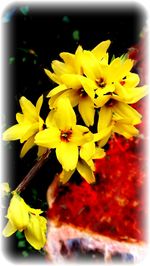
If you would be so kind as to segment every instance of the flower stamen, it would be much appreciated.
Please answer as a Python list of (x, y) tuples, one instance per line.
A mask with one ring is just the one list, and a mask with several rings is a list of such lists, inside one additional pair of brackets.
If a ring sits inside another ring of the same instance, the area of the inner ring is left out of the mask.
[(61, 141), (68, 142), (69, 142), (72, 134), (72, 130), (71, 129), (69, 130), (62, 130), (61, 132), (61, 136), (60, 134)]
[(87, 95), (86, 91), (82, 88), (80, 88), (79, 91), (79, 96), (83, 98), (87, 96)]
[(104, 78), (100, 78), (95, 80), (97, 85), (101, 88), (103, 88), (107, 85), (106, 84), (104, 80)]

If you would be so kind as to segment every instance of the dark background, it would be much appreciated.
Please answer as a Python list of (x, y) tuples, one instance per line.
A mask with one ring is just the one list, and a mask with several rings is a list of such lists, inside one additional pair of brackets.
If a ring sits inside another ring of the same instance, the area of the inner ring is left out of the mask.
[[(16, 112), (20, 111), (19, 100), (20, 96), (25, 96), (35, 104), (39, 96), (42, 94), (46, 95), (55, 85), (46, 75), (43, 69), (50, 68), (51, 61), (55, 59), (59, 59), (59, 53), (63, 51), (74, 53), (78, 45), (82, 45), (84, 49), (92, 49), (100, 42), (109, 39), (111, 40), (110, 57), (114, 54), (119, 56), (128, 51), (128, 48), (134, 45), (139, 41), (140, 35), (146, 23), (146, 19), (147, 15), (145, 10), (137, 4), (126, 4), (122, 3), (120, 6), (116, 3), (98, 4), (71, 5), (67, 4), (44, 5), (44, 3), (40, 5), (14, 5), (7, 8), (3, 14), (3, 26), (4, 36), (3, 43), (5, 48), (3, 61), (5, 74), (3, 90), (4, 94), (5, 109), (3, 114), (4, 120), (3, 127), (5, 129), (16, 123), (15, 116)], [(19, 154), (21, 147), (19, 141), (3, 143), (4, 163), (4, 181), (9, 181), (12, 189), (14, 189), (34, 164), (36, 160), (36, 148), (33, 148), (23, 159), (19, 160)], [(46, 203), (46, 191), (55, 174), (59, 170), (59, 165), (53, 163), (55, 155), (54, 154), (39, 172), (30, 184), (28, 188), (22, 195), (27, 203), (36, 208), (47, 208)], [(21, 255), (21, 251), (17, 247), (18, 240), (14, 239), (14, 243), (10, 245), (10, 239), (5, 240), (7, 246), (10, 252), (14, 255)], [(47, 99), (42, 109), (41, 117), (45, 118), (48, 112)]]

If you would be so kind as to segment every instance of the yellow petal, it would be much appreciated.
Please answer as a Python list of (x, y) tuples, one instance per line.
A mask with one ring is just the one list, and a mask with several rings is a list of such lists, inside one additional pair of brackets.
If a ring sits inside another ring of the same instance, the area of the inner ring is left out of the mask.
[(37, 121), (38, 117), (38, 115), (35, 107), (28, 99), (23, 96), (22, 96), (19, 101), (20, 103), (20, 104), (22, 111), (26, 118), (28, 118), (29, 121)]
[[(104, 147), (104, 145), (106, 145), (108, 141), (111, 136), (112, 132), (112, 130), (109, 130), (107, 135), (99, 141), (98, 142), (98, 146), (100, 147)], [(113, 129), (113, 127), (109, 127), (109, 129)]]
[(82, 86), (87, 94), (88, 94), (91, 99), (94, 100), (95, 94), (95, 90), (97, 87), (94, 81), (89, 79), (90, 78), (83, 77), (85, 76), (80, 76), (79, 79), (82, 85)]
[(10, 236), (17, 231), (17, 229), (9, 220), (8, 222), (3, 230), (2, 234), (4, 235), (2, 236), (9, 237)]
[(48, 93), (47, 97), (51, 97), (56, 95), (61, 92), (65, 92), (63, 91), (67, 90), (67, 88), (65, 84), (62, 84), (58, 86), (53, 89)]
[(64, 169), (59, 176), (60, 178), (60, 182), (63, 184), (67, 183), (73, 174), (75, 170), (65, 171)]
[(138, 87), (134, 88), (134, 90), (132, 89), (128, 89), (128, 94), (130, 94), (132, 98), (131, 99), (126, 102), (130, 104), (131, 104), (135, 103), (141, 99), (148, 94), (148, 86), (144, 85), (146, 86)]
[(24, 201), (19, 195), (15, 194), (12, 198), (10, 202), (10, 204), (8, 210), (7, 217), (14, 226), (19, 230), (23, 230), (27, 225), (29, 221), (29, 216), (26, 203)]
[(86, 97), (81, 98), (79, 102), (78, 109), (81, 116), (84, 122), (88, 127), (93, 125), (94, 124), (94, 120), (95, 110), (93, 101), (89, 98), (91, 97), (86, 96)]
[(98, 78), (102, 76), (102, 70), (100, 64), (98, 60), (94, 55), (92, 52), (84, 50), (83, 57), (82, 66), (83, 64), (83, 71), (86, 76), (90, 79), (94, 80), (94, 81)]
[(75, 143), (78, 146), (80, 146), (86, 143), (86, 142), (90, 142), (93, 138), (93, 134), (90, 132), (88, 128), (83, 126), (77, 125), (74, 127), (73, 128), (71, 138), (71, 142)]
[(104, 149), (97, 147), (96, 146), (95, 153), (92, 159), (100, 159), (104, 157), (105, 157), (106, 153), (105, 153)]
[(61, 84), (61, 80), (59, 76), (58, 76), (54, 73), (53, 73), (50, 71), (46, 69), (44, 69), (45, 72), (49, 78), (53, 81), (58, 84)]
[(93, 172), (86, 162), (84, 160), (80, 160), (77, 165), (77, 169), (79, 173), (88, 183), (92, 183), (95, 182), (95, 177)]
[(62, 58), (66, 65), (67, 64), (73, 66), (74, 66), (74, 59), (75, 55), (67, 52), (62, 52), (59, 54), (61, 58)]
[(51, 65), (53, 70), (58, 77), (60, 77), (61, 80), (61, 75), (69, 73), (71, 73), (69, 74), (73, 73), (73, 69), (71, 65), (67, 65), (64, 63), (57, 60), (53, 60)]
[(107, 50), (109, 47), (111, 42), (109, 41), (111, 40), (107, 40), (105, 41), (104, 41), (100, 43), (91, 51), (98, 60), (101, 60), (104, 56), (107, 51)]
[(38, 158), (42, 156), (42, 155), (46, 153), (47, 149), (47, 148), (39, 146), (38, 149), (38, 153), (37, 154)]
[(69, 88), (78, 89), (82, 87), (81, 83), (79, 78), (81, 77), (79, 75), (71, 74), (65, 74), (61, 76), (62, 82)]
[(24, 115), (20, 113), (16, 113), (16, 119), (18, 123), (23, 123), (24, 119)]
[(30, 137), (24, 144), (21, 150), (20, 154), (20, 158), (23, 158), (30, 149), (35, 145), (34, 142), (34, 137)]
[(110, 126), (112, 119), (112, 109), (113, 108), (104, 106), (102, 107), (101, 108), (99, 114), (98, 124), (97, 128), (98, 132), (99, 132), (105, 128)]
[(17, 140), (21, 138), (22, 138), (22, 137), (29, 128), (30, 126), (27, 124), (17, 124), (7, 129), (3, 134), (3, 140), (7, 141), (12, 140)]
[(54, 109), (50, 111), (46, 119), (45, 123), (48, 128), (52, 126), (55, 126), (56, 128), (55, 118), (54, 120), (54, 115), (56, 111), (56, 109), (55, 111)]
[(48, 148), (57, 148), (55, 147), (59, 144), (60, 140), (60, 131), (57, 129), (59, 128), (53, 127), (52, 126), (50, 127), (49, 128), (42, 131), (36, 134), (34, 143), (40, 146)]
[(83, 53), (83, 50), (81, 45), (79, 45), (76, 50), (75, 54), (75, 58), (74, 63), (75, 69), (77, 74), (83, 74), (82, 71), (83, 73), (82, 66), (82, 62), (83, 56), (82, 58)]
[(91, 160), (95, 153), (95, 143), (91, 141), (92, 142), (85, 143), (85, 144), (81, 146), (80, 151), (80, 157), (86, 161)]
[(141, 118), (142, 116), (133, 108), (127, 104), (120, 102), (119, 102), (113, 106), (113, 111), (117, 114), (121, 116), (123, 117), (121, 118), (127, 118), (128, 120), (128, 117), (130, 122), (132, 119), (132, 123), (133, 125), (138, 124), (141, 122)]
[(117, 122), (114, 127), (113, 130), (115, 132), (119, 134), (124, 136), (124, 137), (128, 139), (129, 138), (134, 136), (138, 136), (139, 132), (138, 129), (136, 129), (133, 125), (129, 124), (125, 124)]
[(109, 100), (111, 97), (111, 95), (103, 95), (102, 93), (98, 93), (98, 90), (95, 92), (97, 96), (98, 97), (94, 99), (94, 102), (97, 108), (104, 106)]
[(43, 95), (41, 95), (37, 101), (36, 105), (36, 109), (38, 116), (40, 113), (40, 112), (43, 102)]
[(100, 130), (98, 133), (93, 134), (94, 138), (94, 140), (92, 141), (96, 142), (101, 140), (109, 135), (112, 130), (113, 126), (113, 125), (110, 126)]
[(56, 151), (56, 155), (58, 160), (61, 164), (64, 170), (68, 171), (71, 170), (75, 169), (77, 165), (78, 159), (78, 147), (74, 143), (68, 142), (62, 142), (57, 146)]
[(141, 87), (131, 88), (125, 88), (121, 86), (122, 87), (121, 89), (119, 84), (118, 86), (119, 90), (119, 94), (118, 95), (120, 96), (114, 95), (113, 94), (113, 98), (122, 102), (130, 104), (135, 103), (148, 94), (148, 87), (146, 85)]
[[(38, 216), (30, 214), (30, 218), (29, 223), (27, 227), (24, 232), (27, 240), (35, 249), (39, 250), (44, 247), (44, 246), (46, 242), (46, 219), (43, 217)], [(45, 226), (43, 224), (44, 222)]]
[(68, 98), (67, 97), (63, 97), (58, 99), (60, 100), (57, 102), (57, 107), (56, 112), (54, 116), (56, 123), (57, 127), (62, 130), (64, 130), (71, 129), (76, 123), (76, 115), (74, 111)]
[(75, 89), (71, 89), (67, 90), (67, 91), (63, 93), (63, 97), (68, 97), (70, 101), (72, 107), (76, 107), (74, 106), (78, 105), (80, 97), (80, 93), (79, 90)]
[(39, 131), (39, 123), (38, 122), (31, 124), (31, 125), (28, 129), (28, 131), (27, 129), (25, 133), (24, 131), (24, 136), (23, 134), (21, 138), (20, 139), (21, 144), (22, 143), (34, 135)]

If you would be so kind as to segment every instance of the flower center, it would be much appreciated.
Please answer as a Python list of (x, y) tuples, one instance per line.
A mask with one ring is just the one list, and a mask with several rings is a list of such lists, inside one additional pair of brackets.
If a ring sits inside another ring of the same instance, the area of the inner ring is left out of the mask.
[(80, 97), (84, 97), (83, 98), (87, 96), (87, 95), (86, 91), (82, 88), (80, 88), (78, 92)]
[(115, 105), (116, 104), (116, 100), (112, 99), (110, 99), (106, 104), (107, 107), (111, 107)]
[(62, 130), (61, 132), (61, 136), (60, 134), (61, 141), (68, 142), (69, 142), (72, 134), (72, 130), (71, 129), (69, 130)]
[(96, 79), (96, 83), (100, 88), (104, 88), (106, 85), (105, 80), (104, 82), (104, 78), (98, 78), (100, 79)]

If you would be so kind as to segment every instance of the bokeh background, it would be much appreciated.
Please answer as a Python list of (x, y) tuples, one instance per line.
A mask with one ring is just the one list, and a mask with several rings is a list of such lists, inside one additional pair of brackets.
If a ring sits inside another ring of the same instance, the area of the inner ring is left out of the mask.
[[(84, 49), (92, 50), (99, 42), (110, 39), (112, 43), (109, 50), (110, 56), (120, 56), (124, 53), (128, 52), (129, 48), (137, 44), (146, 25), (147, 18), (147, 14), (143, 7), (136, 4), (129, 4), (123, 3), (120, 5), (117, 3), (89, 5), (87, 3), (78, 5), (70, 4), (43, 4), (38, 5), (28, 4), (13, 5), (8, 7), (4, 10), (2, 20), (4, 33), (2, 42), (4, 48), (3, 55), (4, 76), (3, 96), (4, 100), (3, 121), (3, 130), (16, 123), (15, 116), (16, 112), (20, 111), (19, 100), (20, 96), (25, 96), (35, 104), (39, 96), (43, 93), (45, 97), (50, 89), (54, 88), (55, 84), (45, 75), (44, 68), (50, 68), (51, 61), (55, 59), (59, 59), (59, 53), (63, 51), (74, 53), (78, 45), (82, 45)], [(10, 183), (12, 190), (17, 186), (35, 163), (36, 159), (36, 148), (34, 148), (22, 159), (18, 158), (21, 147), (19, 141), (3, 143), (4, 171), (3, 181)], [(28, 187), (22, 194), (27, 203), (31, 205), (35, 208), (41, 208), (47, 211), (46, 194), (47, 189), (53, 178), (55, 173), (59, 171), (59, 165), (54, 162), (55, 156), (54, 153), (32, 181)], [(44, 261), (44, 251), (36, 252), (25, 240), (22, 233), (15, 236), (4, 240), (4, 251), (8, 258), (15, 258), (15, 260), (32, 258), (35, 256)], [(48, 105), (46, 99), (42, 111), (42, 117), (45, 118), (48, 112)]]

